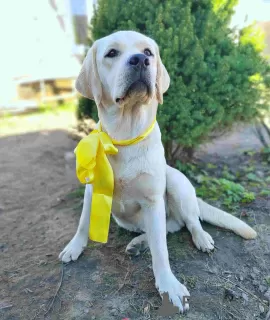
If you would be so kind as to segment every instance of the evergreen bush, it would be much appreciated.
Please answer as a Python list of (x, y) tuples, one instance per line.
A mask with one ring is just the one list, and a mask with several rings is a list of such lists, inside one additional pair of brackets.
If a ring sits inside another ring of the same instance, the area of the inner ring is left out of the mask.
[[(262, 50), (262, 37), (254, 27), (250, 26), (244, 29), (238, 34), (228, 27), (237, 0), (135, 0), (116, 0), (112, 1), (100, 0), (92, 20), (92, 40), (98, 39), (118, 30), (135, 30), (152, 37), (159, 45), (162, 59), (169, 73), (171, 80), (170, 88), (164, 97), (164, 104), (158, 108), (158, 121), (162, 131), (162, 135), (168, 161), (173, 162), (175, 158), (184, 155), (187, 150), (190, 156), (194, 148), (209, 138), (211, 134), (228, 130), (234, 123), (251, 121), (268, 107), (266, 96), (262, 94), (266, 89), (265, 85), (267, 77), (269, 82), (269, 65), (261, 54)], [(82, 97), (79, 107), (79, 115), (93, 116), (93, 103)]]

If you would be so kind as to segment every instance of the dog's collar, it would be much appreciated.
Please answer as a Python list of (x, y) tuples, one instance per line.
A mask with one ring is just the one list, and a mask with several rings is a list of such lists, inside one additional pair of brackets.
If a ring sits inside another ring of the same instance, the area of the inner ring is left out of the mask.
[(128, 146), (138, 143), (146, 138), (153, 130), (157, 121), (155, 118), (151, 125), (142, 134), (135, 138), (124, 140), (117, 140), (111, 139), (109, 135), (102, 131), (101, 123), (98, 129), (94, 130), (86, 137), (81, 140), (74, 151), (76, 155), (76, 173), (80, 182), (84, 184), (93, 184), (93, 188), (90, 219), (89, 234), (89, 238), (94, 241), (106, 243), (108, 239), (112, 201), (114, 186), (114, 177), (112, 168), (107, 157), (107, 154), (114, 155), (118, 153), (118, 149), (114, 146)]
[[(111, 138), (113, 144), (119, 146), (127, 146), (132, 145), (138, 143), (146, 138), (153, 130), (155, 126), (156, 120), (157, 119), (154, 119), (150, 126), (145, 130), (145, 132), (140, 135), (136, 137), (131, 139), (121, 140), (116, 140)], [(98, 131), (102, 132), (102, 125), (100, 121), (99, 127)]]

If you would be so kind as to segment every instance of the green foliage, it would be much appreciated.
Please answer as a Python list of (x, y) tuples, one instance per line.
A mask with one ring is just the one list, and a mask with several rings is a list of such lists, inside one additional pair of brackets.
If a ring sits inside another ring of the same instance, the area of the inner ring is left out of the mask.
[(219, 179), (211, 177), (204, 176), (201, 185), (196, 189), (197, 195), (203, 198), (207, 197), (207, 198), (211, 200), (215, 200), (220, 199), (223, 205), (230, 209), (234, 209), (238, 203), (247, 203), (253, 201), (255, 197), (254, 193), (248, 191), (241, 185), (232, 181), (223, 178)]
[(94, 102), (94, 101), (88, 99), (84, 97), (79, 98), (79, 102), (77, 110), (77, 118), (80, 120), (84, 118), (91, 118), (96, 121), (98, 121), (98, 114), (96, 106)]
[(266, 276), (268, 277), (265, 277), (265, 280), (268, 286), (270, 286), (270, 276)]
[(261, 196), (270, 196), (270, 190), (266, 189), (265, 189), (261, 190), (262, 191), (258, 194)]
[(236, 209), (241, 203), (247, 203), (251, 202), (255, 199), (255, 195), (253, 192), (249, 192), (242, 184), (235, 182), (236, 178), (233, 174), (229, 172), (227, 166), (224, 166), (221, 172), (221, 177), (216, 177), (215, 174), (219, 171), (215, 165), (208, 163), (206, 167), (209, 170), (216, 170), (211, 174), (203, 169), (201, 169), (198, 165), (192, 164), (184, 164), (177, 160), (176, 165), (178, 169), (188, 176), (196, 187), (196, 192), (198, 196), (206, 200), (210, 200), (215, 201), (219, 200), (227, 209), (232, 210)]
[(262, 182), (263, 180), (255, 174), (253, 173), (248, 173), (247, 176), (246, 176), (249, 181), (258, 182)]
[[(100, 38), (118, 30), (133, 30), (141, 32), (155, 39), (159, 45), (162, 59), (171, 77), (171, 85), (164, 98), (164, 105), (159, 107), (158, 119), (167, 153), (168, 160), (172, 160), (172, 141), (181, 146), (193, 148), (209, 138), (209, 134), (214, 130), (229, 129), (233, 123), (240, 121), (251, 121), (263, 110), (268, 106), (264, 99), (263, 92), (266, 88), (265, 80), (269, 71), (269, 67), (261, 54), (261, 36), (257, 39), (258, 34), (250, 27), (243, 29), (239, 36), (227, 27), (237, 0), (173, 0), (169, 1), (151, 0), (128, 0), (124, 1), (120, 0), (109, 1), (105, 0), (99, 0), (99, 4), (92, 21), (92, 36), (93, 40)], [(79, 116), (93, 116), (93, 103), (86, 103), (84, 98), (80, 105)]]
[(269, 163), (270, 163), (270, 147), (265, 147), (267, 148), (263, 148), (261, 152), (264, 160)]

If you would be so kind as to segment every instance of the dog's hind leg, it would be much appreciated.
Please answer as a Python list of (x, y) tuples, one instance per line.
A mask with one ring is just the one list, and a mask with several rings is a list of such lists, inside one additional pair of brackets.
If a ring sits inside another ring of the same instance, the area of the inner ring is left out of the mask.
[(214, 249), (214, 242), (212, 238), (208, 233), (204, 231), (202, 227), (199, 219), (200, 215), (200, 211), (196, 195), (195, 189), (187, 178), (179, 171), (167, 165), (166, 170), (166, 187), (168, 208), (169, 212), (169, 216), (173, 217), (180, 225), (185, 224), (187, 228), (190, 232), (192, 236), (193, 241), (197, 248), (204, 252), (208, 252)]
[[(145, 233), (142, 234), (132, 239), (128, 245), (127, 246), (125, 252), (130, 255), (135, 256), (137, 256), (144, 251), (149, 248), (147, 238)], [(166, 229), (167, 233), (171, 232), (172, 233), (177, 231), (180, 230), (183, 225), (184, 224), (180, 225), (174, 218), (167, 218), (166, 221)]]
[(127, 245), (126, 250), (125, 250), (127, 254), (134, 256), (136, 256), (140, 254), (140, 253), (144, 251), (149, 247), (148, 244), (146, 234), (144, 233), (132, 239), (132, 241)]

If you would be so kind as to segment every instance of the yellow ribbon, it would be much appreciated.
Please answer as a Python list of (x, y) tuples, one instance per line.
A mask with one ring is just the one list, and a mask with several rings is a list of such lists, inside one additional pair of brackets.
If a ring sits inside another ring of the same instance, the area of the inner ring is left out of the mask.
[(75, 150), (76, 158), (76, 173), (80, 182), (84, 184), (93, 184), (93, 189), (90, 220), (89, 233), (89, 238), (94, 241), (105, 243), (108, 241), (109, 228), (113, 194), (114, 186), (114, 177), (112, 168), (106, 155), (108, 154), (113, 155), (117, 154), (118, 150), (114, 145), (126, 146), (138, 143), (147, 137), (155, 127), (156, 119), (154, 120), (147, 130), (142, 134), (136, 138), (125, 140), (116, 140), (112, 139), (104, 132), (102, 130), (101, 123), (99, 129), (94, 130), (86, 137), (79, 142)]

